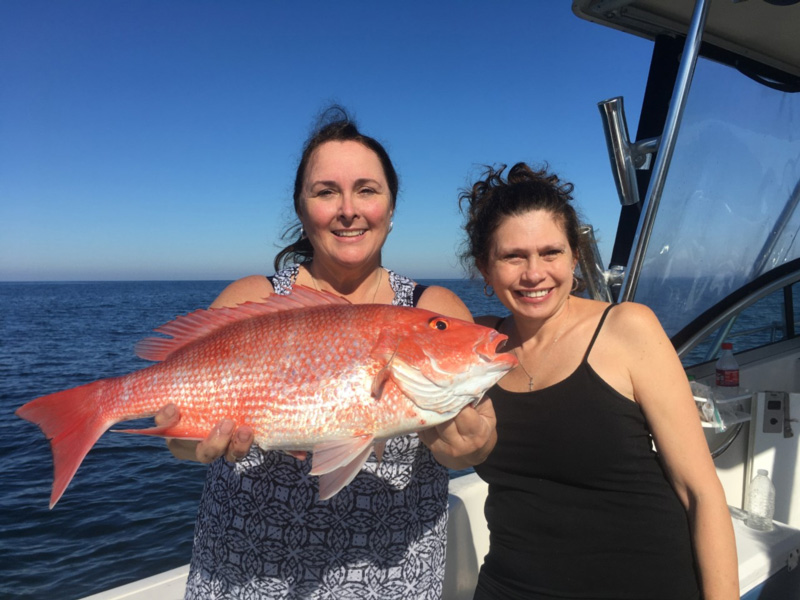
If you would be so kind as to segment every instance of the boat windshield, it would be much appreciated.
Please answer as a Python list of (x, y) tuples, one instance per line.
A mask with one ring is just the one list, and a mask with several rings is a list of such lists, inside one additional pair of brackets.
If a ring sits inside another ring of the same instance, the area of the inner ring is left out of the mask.
[(701, 58), (698, 62), (637, 289), (634, 299), (653, 308), (669, 335), (673, 335), (710, 307), (757, 277), (800, 256), (800, 206), (800, 93), (785, 93), (756, 82), (727, 66)]

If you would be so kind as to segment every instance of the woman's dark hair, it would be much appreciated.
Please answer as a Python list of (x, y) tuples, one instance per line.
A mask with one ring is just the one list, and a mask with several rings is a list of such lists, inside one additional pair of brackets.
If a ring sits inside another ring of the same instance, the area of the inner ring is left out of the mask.
[(571, 205), (573, 187), (572, 183), (561, 181), (557, 175), (548, 172), (546, 166), (536, 171), (521, 161), (513, 166), (504, 180), (503, 175), (506, 165), (501, 165), (496, 169), (488, 166), (481, 179), (473, 184), (471, 188), (464, 189), (459, 196), (459, 207), (468, 219), (464, 226), (467, 236), (461, 254), (461, 261), (468, 271), (473, 271), (472, 267), (484, 268), (488, 263), (492, 238), (502, 220), (507, 217), (521, 215), (533, 210), (543, 210), (549, 212), (563, 228), (574, 256), (579, 256), (580, 234), (580, 224), (576, 209)]
[[(294, 184), (293, 201), (295, 213), (299, 215), (306, 169), (315, 150), (324, 143), (334, 141), (338, 142), (351, 141), (358, 142), (374, 152), (380, 160), (391, 196), (391, 207), (394, 211), (399, 185), (398, 176), (390, 158), (383, 146), (375, 139), (361, 133), (344, 108), (335, 105), (326, 109), (318, 119), (316, 126), (304, 145), (300, 161), (298, 165)], [(307, 262), (313, 259), (314, 250), (308, 239), (302, 233), (302, 225), (298, 222), (290, 226), (283, 232), (282, 239), (296, 239), (280, 251), (274, 259), (274, 267), (276, 271), (288, 264), (295, 262)]]

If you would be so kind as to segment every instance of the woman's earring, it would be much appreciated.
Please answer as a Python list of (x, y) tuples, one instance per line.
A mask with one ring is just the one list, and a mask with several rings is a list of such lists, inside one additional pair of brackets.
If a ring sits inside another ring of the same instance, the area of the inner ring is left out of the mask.
[(393, 228), (393, 220), (390, 220), (388, 231), (388, 233), (392, 233), (391, 232)]
[(306, 235), (303, 227), (301, 226), (300, 230), (299, 231), (299, 239), (301, 240), (306, 238)]
[(573, 293), (577, 291), (580, 285), (580, 281), (577, 277), (573, 276), (573, 281), (571, 289), (572, 294)]
[(490, 297), (494, 296), (494, 290), (490, 288), (488, 283), (486, 283), (483, 288), (483, 292), (485, 296)]

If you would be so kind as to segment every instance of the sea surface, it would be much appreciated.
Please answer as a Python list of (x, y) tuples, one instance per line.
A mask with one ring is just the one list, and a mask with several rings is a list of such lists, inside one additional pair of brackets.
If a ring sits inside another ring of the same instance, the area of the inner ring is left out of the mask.
[[(152, 364), (134, 356), (134, 344), (174, 317), (208, 305), (229, 282), (219, 281), (98, 282), (0, 283), (0, 598), (73, 600), (186, 564), (190, 558), (195, 512), (202, 490), (206, 466), (174, 459), (160, 438), (105, 433), (89, 453), (55, 509), (48, 509), (52, 478), (52, 463), (49, 445), (37, 427), (13, 415), (19, 406), (37, 397), (107, 377), (122, 375)], [(480, 282), (463, 280), (419, 281), (452, 288), (475, 314), (508, 314), (496, 299), (484, 296)]]

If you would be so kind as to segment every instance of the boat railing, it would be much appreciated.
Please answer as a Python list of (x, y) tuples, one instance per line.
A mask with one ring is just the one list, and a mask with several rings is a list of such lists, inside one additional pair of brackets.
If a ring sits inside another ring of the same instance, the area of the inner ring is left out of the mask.
[(773, 343), (785, 337), (786, 328), (784, 324), (779, 321), (774, 321), (769, 324), (763, 326), (735, 332), (729, 335), (727, 339), (739, 338), (751, 335), (759, 334), (765, 332), (769, 332), (769, 343)]
[[(733, 325), (740, 313), (763, 298), (775, 292), (793, 285), (800, 280), (800, 259), (796, 259), (768, 272), (744, 288), (741, 288), (704, 312), (672, 338), (679, 355), (684, 358), (708, 338), (714, 335), (714, 341), (704, 353), (713, 357), (718, 351), (722, 341), (732, 336), (741, 336), (742, 332), (732, 332)], [(765, 322), (761, 327), (774, 332), (783, 331), (785, 338), (794, 337), (794, 319), (791, 301), (785, 301), (784, 312), (784, 323)]]
[(731, 331), (733, 324), (736, 320), (735, 316), (722, 328), (715, 338), (713, 343), (707, 349), (704, 358), (702, 362), (706, 362), (714, 359), (718, 354), (723, 341), (735, 342), (736, 339), (742, 339), (751, 336), (756, 336), (760, 334), (768, 333), (768, 342), (766, 339), (755, 346), (751, 345), (743, 349), (750, 349), (762, 345), (771, 344), (787, 337), (787, 329), (784, 323), (780, 321), (773, 321), (764, 325), (736, 331)]
[(588, 296), (594, 299), (609, 302), (613, 302), (610, 286), (611, 280), (608, 273), (604, 269), (592, 226), (587, 224), (580, 227), (580, 250), (578, 257), (580, 271), (583, 278)]
[(697, 0), (689, 29), (687, 35), (674, 89), (654, 164), (652, 174), (634, 239), (632, 253), (628, 263), (619, 300), (624, 301), (634, 300), (638, 283), (661, 198), (667, 174), (676, 142), (679, 128), (694, 73), (702, 37), (702, 33), (709, 8), (710, 0)]

